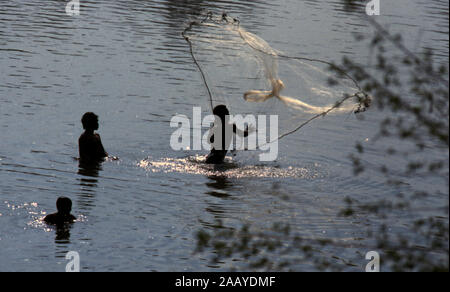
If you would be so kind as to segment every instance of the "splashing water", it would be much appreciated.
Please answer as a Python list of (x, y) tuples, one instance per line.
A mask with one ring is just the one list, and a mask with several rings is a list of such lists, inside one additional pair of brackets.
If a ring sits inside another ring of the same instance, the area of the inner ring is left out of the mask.
[(322, 178), (326, 175), (324, 170), (316, 165), (312, 166), (298, 167), (289, 166), (285, 168), (268, 165), (240, 165), (234, 162), (231, 158), (227, 158), (223, 165), (211, 165), (205, 164), (206, 156), (197, 155), (185, 158), (166, 158), (155, 160), (150, 158), (139, 161), (138, 166), (149, 172), (156, 173), (173, 173), (173, 172), (190, 174), (194, 175), (213, 176), (232, 178), (286, 178), (309, 179), (315, 179)]

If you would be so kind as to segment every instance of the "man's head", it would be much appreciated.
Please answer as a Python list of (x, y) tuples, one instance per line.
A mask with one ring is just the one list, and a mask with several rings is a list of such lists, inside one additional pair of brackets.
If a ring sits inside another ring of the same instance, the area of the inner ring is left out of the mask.
[(229, 111), (225, 105), (218, 105), (213, 109), (213, 113), (216, 117), (217, 116), (223, 120), (224, 120), (227, 115), (229, 115)]
[(85, 130), (97, 130), (99, 126), (98, 120), (98, 116), (95, 114), (91, 112), (88, 112), (84, 114), (81, 121)]
[(64, 214), (70, 214), (72, 207), (72, 202), (69, 198), (65, 197), (59, 197), (57, 200), (56, 204), (58, 212)]

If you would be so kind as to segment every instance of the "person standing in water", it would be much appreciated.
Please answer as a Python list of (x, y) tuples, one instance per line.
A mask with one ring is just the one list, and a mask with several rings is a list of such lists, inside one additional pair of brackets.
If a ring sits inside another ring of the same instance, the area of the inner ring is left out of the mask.
[(228, 151), (229, 146), (231, 142), (231, 136), (227, 134), (226, 128), (232, 126), (233, 131), (232, 132), (239, 135), (243, 137), (248, 137), (249, 133), (248, 126), (245, 131), (238, 130), (235, 124), (232, 125), (228, 124), (226, 117), (229, 116), (229, 112), (228, 108), (224, 105), (218, 105), (213, 109), (213, 113), (216, 117), (220, 119), (221, 125), (221, 130), (216, 123), (213, 127), (212, 132), (210, 139), (210, 143), (214, 144), (217, 131), (221, 131), (222, 138), (222, 142), (221, 149), (217, 149), (213, 147), (209, 155), (207, 156), (206, 161), (207, 164), (219, 164), (223, 163), (226, 155)]
[(72, 202), (69, 198), (65, 197), (59, 197), (57, 200), (56, 205), (57, 209), (57, 213), (47, 215), (47, 216), (42, 220), (48, 224), (57, 225), (62, 225), (76, 221), (76, 217), (71, 214), (70, 214), (72, 206)]
[(86, 162), (98, 162), (109, 156), (105, 150), (102, 144), (101, 140), (100, 135), (94, 132), (99, 128), (98, 116), (92, 112), (88, 112), (83, 115), (81, 122), (85, 131), (80, 137), (79, 140), (79, 150), (80, 160)]

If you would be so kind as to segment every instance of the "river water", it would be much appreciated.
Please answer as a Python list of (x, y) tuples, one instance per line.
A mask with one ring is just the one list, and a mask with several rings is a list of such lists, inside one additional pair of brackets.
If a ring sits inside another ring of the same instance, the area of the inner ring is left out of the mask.
[[(245, 223), (262, 232), (276, 222), (289, 223), (294, 233), (309, 238), (323, 238), (351, 243), (341, 247), (326, 247), (316, 255), (342, 264), (344, 270), (362, 271), (366, 262), (364, 257), (374, 244), (366, 235), (367, 228), (376, 229), (383, 220), (363, 215), (348, 219), (337, 215), (346, 206), (344, 198), (350, 196), (362, 201), (390, 196), (393, 191), (375, 171), (354, 178), (349, 154), (354, 151), (355, 142), (370, 141), (378, 127), (379, 113), (371, 110), (362, 121), (351, 115), (321, 119), (280, 143), (280, 153), (277, 162), (261, 164), (236, 161), (235, 166), (225, 171), (216, 171), (203, 165), (191, 157), (203, 157), (207, 152), (177, 152), (170, 149), (170, 118), (177, 114), (191, 115), (193, 106), (207, 107), (206, 91), (181, 33), (188, 23), (206, 11), (223, 12), (238, 18), (246, 29), (288, 54), (338, 62), (345, 56), (364, 64), (369, 57), (368, 43), (354, 41), (354, 32), (370, 36), (373, 30), (361, 15), (366, 12), (363, 3), (352, 10), (344, 8), (343, 1), (282, 0), (226, 1), (100, 1), (81, 0), (80, 16), (65, 15), (66, 1), (1, 0), (0, 25), (0, 271), (65, 271), (67, 251), (79, 252), (82, 271), (220, 271), (246, 265), (242, 258), (211, 264), (211, 252), (196, 253), (196, 232), (200, 230), (213, 231), (219, 219), (226, 227), (239, 228)], [(417, 0), (381, 1), (381, 15), (376, 19), (396, 33), (401, 33), (407, 46), (415, 52), (432, 47), (439, 62), (448, 66), (448, 1), (431, 1)], [(85, 169), (78, 164), (77, 140), (82, 131), (80, 120), (83, 112), (92, 111), (100, 116), (100, 132), (106, 150), (120, 160), (104, 162), (98, 169)], [(45, 213), (54, 212), (57, 196), (67, 196), (73, 200), (73, 213), (79, 219), (68, 232), (62, 234), (38, 221)], [(444, 197), (432, 197), (422, 202), (424, 216), (431, 215), (449, 199)], [(408, 214), (398, 212), (388, 228), (401, 233), (408, 221)], [(367, 159), (369, 164), (382, 159), (389, 165), (397, 162), (388, 160), (374, 146)], [(315, 270), (310, 262), (299, 262), (293, 270)], [(421, 186), (435, 185), (434, 181), (422, 180)]]

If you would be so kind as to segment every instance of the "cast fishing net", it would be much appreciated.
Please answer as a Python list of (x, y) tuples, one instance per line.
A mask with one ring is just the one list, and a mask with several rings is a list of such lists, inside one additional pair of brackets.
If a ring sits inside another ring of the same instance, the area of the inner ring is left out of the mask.
[(199, 105), (211, 107), (211, 111), (216, 106), (222, 104), (227, 106), (231, 115), (279, 115), (279, 136), (267, 142), (274, 142), (294, 133), (307, 124), (317, 118), (332, 114), (339, 114), (364, 111), (364, 105), (361, 101), (367, 101), (367, 96), (352, 77), (330, 63), (322, 60), (288, 56), (270, 46), (266, 41), (244, 29), (239, 21), (226, 15), (214, 15), (210, 13), (205, 16), (203, 20), (190, 23), (183, 34), (190, 47), (192, 57), (200, 72), (207, 91), (207, 96), (206, 100), (199, 101)]

